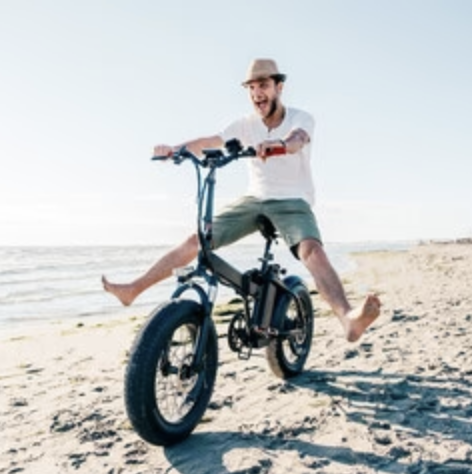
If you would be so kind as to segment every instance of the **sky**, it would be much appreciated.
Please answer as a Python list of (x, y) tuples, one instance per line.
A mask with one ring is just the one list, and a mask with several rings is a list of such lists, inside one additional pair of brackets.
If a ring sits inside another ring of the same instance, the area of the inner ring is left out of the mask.
[[(274, 58), (287, 77), (282, 102), (309, 111), (316, 120), (312, 162), (316, 193), (315, 211), (325, 242), (460, 238), (472, 236), (472, 2), (468, 0), (239, 0), (235, 2), (220, 0), (0, 0), (0, 245), (156, 245), (181, 241), (195, 226), (195, 184), (193, 168), (149, 161), (156, 143), (177, 144), (192, 138), (214, 134), (253, 109), (241, 82), (253, 58)], [(244, 163), (221, 171), (216, 191), (219, 205), (230, 201), (245, 192), (247, 178)]]

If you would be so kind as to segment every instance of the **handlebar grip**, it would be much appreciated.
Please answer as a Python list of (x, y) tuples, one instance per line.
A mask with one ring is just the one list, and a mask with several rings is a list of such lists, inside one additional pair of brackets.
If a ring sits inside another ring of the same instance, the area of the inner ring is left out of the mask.
[(278, 146), (275, 146), (268, 149), (266, 149), (266, 156), (271, 156), (282, 155), (286, 154), (286, 147), (282, 145)]
[(165, 161), (171, 158), (173, 156), (171, 155), (164, 156), (160, 155), (162, 156), (153, 156), (152, 155), (151, 160), (156, 161)]

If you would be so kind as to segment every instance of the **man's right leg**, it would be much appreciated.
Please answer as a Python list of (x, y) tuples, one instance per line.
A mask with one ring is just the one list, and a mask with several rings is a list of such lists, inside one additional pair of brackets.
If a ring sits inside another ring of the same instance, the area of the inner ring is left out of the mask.
[(194, 234), (181, 244), (173, 249), (156, 262), (145, 274), (130, 283), (112, 283), (107, 280), (105, 276), (102, 277), (103, 288), (108, 292), (114, 295), (123, 305), (128, 306), (143, 292), (153, 285), (171, 276), (174, 269), (188, 265), (188, 264), (197, 257), (199, 245), (197, 236)]

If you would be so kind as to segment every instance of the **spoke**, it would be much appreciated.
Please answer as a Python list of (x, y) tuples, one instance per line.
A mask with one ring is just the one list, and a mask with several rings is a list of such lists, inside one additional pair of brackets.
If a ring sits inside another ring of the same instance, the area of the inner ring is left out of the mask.
[(195, 375), (189, 378), (184, 377), (184, 373), (188, 368), (193, 356), (196, 330), (194, 327), (186, 326), (182, 326), (175, 331), (168, 348), (167, 354), (163, 355), (165, 362), (161, 364), (161, 368), (156, 375), (156, 402), (163, 417), (170, 422), (177, 422), (183, 418), (192, 408), (198, 392), (199, 380), (199, 376)]

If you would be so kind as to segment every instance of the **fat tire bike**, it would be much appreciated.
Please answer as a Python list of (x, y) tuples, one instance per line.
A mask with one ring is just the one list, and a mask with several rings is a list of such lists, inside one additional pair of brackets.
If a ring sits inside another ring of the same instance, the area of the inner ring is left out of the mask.
[[(197, 157), (184, 147), (168, 157), (153, 156), (153, 160), (171, 160), (176, 164), (190, 162), (194, 165), (197, 176), (197, 227), (199, 250), (196, 266), (176, 270), (177, 286), (170, 299), (157, 307), (149, 316), (137, 335), (131, 349), (125, 376), (125, 403), (128, 416), (133, 428), (142, 439), (154, 445), (168, 446), (180, 442), (190, 435), (202, 418), (212, 397), (218, 366), (218, 336), (212, 316), (219, 283), (232, 288), (243, 302), (242, 309), (235, 312), (228, 326), (227, 341), (230, 348), (242, 359), (248, 360), (254, 350), (264, 349), (269, 367), (276, 376), (285, 379), (301, 373), (311, 348), (314, 326), (314, 313), (310, 294), (302, 279), (297, 276), (285, 276), (285, 271), (275, 262), (271, 248), (278, 236), (276, 230), (268, 218), (262, 215), (257, 217), (257, 227), (264, 238), (265, 243), (259, 267), (241, 272), (217, 255), (211, 246), (214, 198), (217, 170), (241, 158), (255, 157), (254, 148), (243, 148), (238, 140), (229, 140), (223, 150), (215, 149), (204, 150), (202, 159)], [(274, 148), (271, 154), (281, 154), (286, 150)]]

